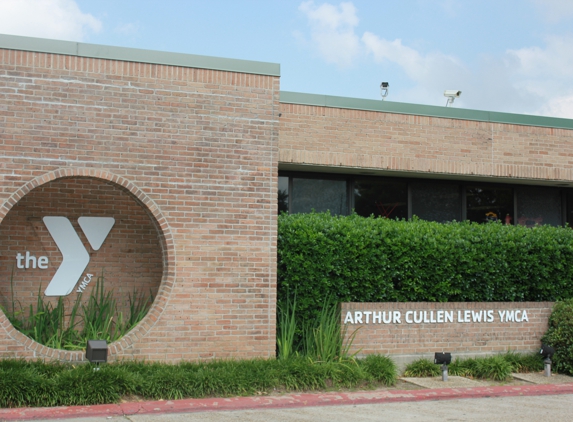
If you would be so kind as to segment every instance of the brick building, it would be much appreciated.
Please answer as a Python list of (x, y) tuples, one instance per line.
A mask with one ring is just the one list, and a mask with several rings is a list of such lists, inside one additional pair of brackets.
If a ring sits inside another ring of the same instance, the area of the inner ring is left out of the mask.
[[(132, 332), (110, 346), (111, 356), (170, 361), (233, 357), (275, 356), (276, 234), (277, 196), (279, 209), (301, 212), (327, 209), (336, 214), (357, 213), (409, 218), (414, 215), (435, 221), (500, 219), (509, 224), (566, 224), (573, 219), (573, 120), (325, 96), (279, 91), (279, 65), (264, 63), (0, 35), (0, 164), (0, 291), (5, 305), (29, 306), (66, 265), (61, 244), (44, 218), (55, 217), (77, 243), (68, 256), (85, 249), (86, 267), (77, 271), (78, 283), (64, 300), (73, 304), (81, 290), (93, 289), (96, 275), (105, 274), (105, 283), (120, 299), (133, 292), (150, 291), (155, 300), (148, 314)], [(0, 357), (41, 357), (82, 360), (82, 353), (51, 349), (29, 340), (0, 315)], [(105, 233), (82, 224), (81, 217), (113, 222)]]

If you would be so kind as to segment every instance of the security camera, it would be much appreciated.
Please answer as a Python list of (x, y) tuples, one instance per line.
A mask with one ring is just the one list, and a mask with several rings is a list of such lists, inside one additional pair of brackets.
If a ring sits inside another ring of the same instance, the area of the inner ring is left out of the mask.
[(444, 95), (444, 96), (449, 97), (453, 97), (457, 98), (461, 96), (462, 91), (456, 90), (445, 90)]
[(382, 82), (380, 86), (380, 91), (383, 102), (388, 94), (389, 88), (389, 83), (387, 82)]
[(446, 103), (446, 107), (447, 107), (453, 103), (455, 99), (456, 98), (460, 97), (461, 93), (461, 91), (457, 90), (445, 90), (444, 92), (444, 96), (447, 97), (448, 97), (448, 99)]

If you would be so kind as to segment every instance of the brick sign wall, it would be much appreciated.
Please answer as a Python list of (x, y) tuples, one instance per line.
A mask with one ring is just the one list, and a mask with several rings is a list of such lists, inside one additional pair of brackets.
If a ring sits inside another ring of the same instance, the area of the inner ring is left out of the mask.
[[(10, 265), (17, 265), (17, 253), (48, 257), (46, 273), (38, 268), (17, 268), (13, 287), (25, 305), (32, 299), (25, 294), (36, 295), (41, 281), (54, 271), (62, 259), (41, 221), (45, 215), (68, 217), (91, 256), (93, 272), (106, 266), (118, 292), (121, 285), (125, 294), (135, 286), (143, 290), (153, 288), (157, 295), (148, 316), (127, 336), (110, 346), (111, 359), (127, 357), (171, 361), (234, 357), (275, 356), (277, 146), (279, 78), (271, 72), (257, 74), (239, 70), (247, 65), (240, 61), (230, 63), (239, 71), (200, 68), (210, 60), (175, 55), (158, 62), (136, 62), (133, 57), (148, 54), (126, 49), (95, 49), (88, 45), (17, 38), (17, 42), (43, 46), (52, 43), (60, 54), (0, 48), (0, 214), (2, 295), (10, 291)], [(0, 312), (0, 357), (83, 359), (83, 352), (64, 352), (43, 347), (19, 333)], [(92, 252), (77, 225), (78, 217), (83, 215), (115, 217), (116, 223), (100, 252)], [(109, 52), (111, 59), (77, 55), (77, 50), (97, 54)], [(112, 59), (126, 54), (131, 61)]]
[(464, 303), (342, 303), (342, 321), (348, 326), (348, 335), (358, 330), (351, 350), (361, 355), (378, 354), (407, 357), (411, 360), (437, 352), (450, 352), (454, 355), (470, 355), (491, 354), (510, 350), (518, 352), (530, 352), (539, 348), (541, 338), (548, 328), (548, 320), (553, 303), (547, 302), (520, 302)]
[[(16, 310), (28, 310), (31, 305), (36, 306), (38, 294), (42, 295), (62, 263), (62, 256), (42, 219), (45, 216), (59, 216), (68, 218), (89, 254), (89, 263), (71, 293), (64, 297), (70, 307), (82, 293), (84, 303), (95, 288), (97, 280), (103, 275), (105, 290), (114, 293), (120, 311), (125, 316), (129, 315), (129, 300), (135, 296), (156, 296), (163, 274), (162, 243), (157, 228), (143, 206), (128, 193), (114, 185), (96, 179), (72, 177), (58, 179), (33, 189), (14, 206), (0, 224), (0, 280), (9, 282), (0, 282), (0, 296), (15, 302)], [(89, 216), (110, 217), (115, 219), (113, 227), (98, 250), (93, 250), (78, 223), (78, 216)], [(44, 297), (55, 306), (59, 297)]]

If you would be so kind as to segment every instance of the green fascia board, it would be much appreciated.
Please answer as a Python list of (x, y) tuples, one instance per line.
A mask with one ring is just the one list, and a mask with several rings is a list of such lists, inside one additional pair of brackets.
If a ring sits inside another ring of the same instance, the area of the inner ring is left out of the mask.
[(77, 42), (56, 40), (10, 35), (0, 34), (0, 48), (15, 50), (67, 55), (92, 58), (166, 65), (225, 71), (270, 76), (280, 76), (280, 65), (275, 63), (262, 62), (178, 53), (91, 44)]
[(324, 95), (282, 91), (280, 91), (280, 102), (283, 103), (340, 108), (401, 114), (475, 121), (532, 126), (566, 129), (573, 129), (573, 119), (558, 118), (476, 110), (404, 103)]

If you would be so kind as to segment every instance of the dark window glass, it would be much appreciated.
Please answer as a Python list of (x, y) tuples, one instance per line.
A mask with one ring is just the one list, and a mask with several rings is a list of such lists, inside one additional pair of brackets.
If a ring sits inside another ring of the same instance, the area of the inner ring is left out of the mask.
[(288, 212), (289, 182), (289, 177), (279, 176), (278, 181), (278, 212)]
[(467, 186), (466, 191), (467, 219), (474, 222), (500, 221), (505, 222), (510, 220), (512, 225), (514, 221), (513, 192), (511, 188), (486, 187), (474, 186)]
[(461, 221), (461, 195), (459, 185), (431, 182), (416, 182), (411, 184), (412, 204), (412, 214), (424, 220), (440, 222), (457, 221)]
[(348, 212), (347, 189), (347, 184), (345, 180), (335, 180), (304, 178), (292, 178), (292, 190), (290, 198), (292, 213), (306, 213), (314, 211), (319, 212), (329, 211), (334, 215), (346, 215)]
[(378, 180), (370, 178), (355, 179), (354, 188), (354, 204), (355, 212), (362, 216), (368, 216), (372, 215), (390, 218), (408, 218), (408, 195), (407, 182), (397, 181)]
[(567, 206), (566, 215), (566, 222), (570, 225), (568, 226), (573, 228), (573, 190), (567, 190), (566, 193), (566, 202)]
[(517, 224), (524, 225), (530, 227), (543, 224), (558, 226), (562, 224), (561, 219), (561, 197), (559, 188), (539, 187), (516, 187), (517, 199)]

